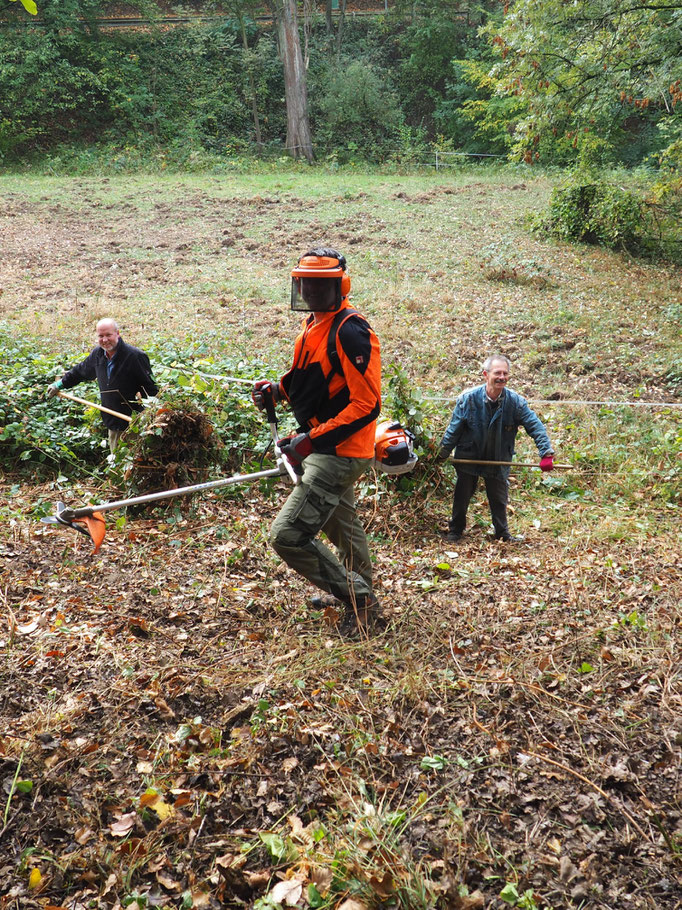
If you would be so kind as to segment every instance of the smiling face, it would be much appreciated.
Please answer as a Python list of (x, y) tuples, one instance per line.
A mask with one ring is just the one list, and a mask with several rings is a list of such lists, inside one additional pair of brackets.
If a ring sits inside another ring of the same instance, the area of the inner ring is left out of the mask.
[(97, 324), (96, 333), (96, 339), (98, 344), (105, 352), (110, 358), (115, 351), (120, 337), (116, 323), (112, 320), (102, 320)]
[(505, 360), (499, 359), (494, 359), (490, 364), (490, 368), (483, 371), (486, 382), (486, 393), (491, 399), (496, 400), (502, 392), (508, 382), (510, 373), (509, 366)]

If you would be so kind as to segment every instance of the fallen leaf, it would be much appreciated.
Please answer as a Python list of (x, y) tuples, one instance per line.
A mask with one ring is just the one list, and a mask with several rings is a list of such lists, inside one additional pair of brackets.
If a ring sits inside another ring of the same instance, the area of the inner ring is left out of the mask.
[(77, 829), (74, 834), (74, 838), (78, 844), (83, 845), (85, 844), (94, 837), (94, 833), (88, 826), (84, 826)]
[(135, 824), (137, 817), (135, 811), (121, 816), (109, 826), (109, 829), (114, 836), (120, 837), (124, 837), (131, 831)]
[(174, 712), (162, 697), (158, 697), (154, 699), (154, 703), (163, 719), (168, 720), (175, 719), (176, 716)]
[(156, 876), (157, 880), (166, 890), (173, 891), (180, 891), (182, 886), (182, 885), (170, 876), (162, 872), (158, 872)]
[(278, 882), (271, 891), (269, 896), (274, 903), (283, 903), (289, 906), (295, 906), (298, 902), (302, 893), (302, 882), (297, 880), (291, 880)]
[(285, 774), (289, 774), (294, 769), (298, 766), (299, 762), (295, 757), (289, 757), (282, 762), (282, 769)]
[(43, 878), (42, 874), (39, 869), (34, 867), (30, 872), (28, 885), (30, 890), (35, 890), (40, 887), (42, 882)]
[(333, 874), (332, 870), (327, 867), (317, 867), (311, 870), (310, 876), (311, 880), (322, 894), (326, 893), (331, 885)]

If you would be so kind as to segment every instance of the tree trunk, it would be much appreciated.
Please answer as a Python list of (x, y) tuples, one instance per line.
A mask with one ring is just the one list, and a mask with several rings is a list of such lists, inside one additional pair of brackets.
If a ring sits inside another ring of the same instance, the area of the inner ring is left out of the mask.
[(342, 38), (345, 19), (346, 4), (346, 0), (341, 0), (338, 22), (336, 41), (336, 59), (338, 64), (340, 60), (342, 42)]
[(279, 52), (283, 66), (284, 74), (287, 121), (286, 149), (293, 158), (306, 158), (311, 164), (314, 159), (309, 120), (306, 73), (301, 48), (296, 9), (296, 0), (275, 0), (272, 5), (277, 23)]
[(246, 66), (249, 91), (251, 97), (252, 113), (254, 125), (256, 143), (259, 150), (262, 148), (262, 142), (258, 110), (256, 85), (253, 74), (253, 61), (251, 55), (251, 51), (249, 47), (243, 15), (239, 16), (244, 54), (244, 58)]

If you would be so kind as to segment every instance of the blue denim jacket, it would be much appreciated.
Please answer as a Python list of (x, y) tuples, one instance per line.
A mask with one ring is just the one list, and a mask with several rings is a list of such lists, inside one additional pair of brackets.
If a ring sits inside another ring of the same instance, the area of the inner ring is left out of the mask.
[[(441, 442), (441, 448), (451, 452), (455, 447), (455, 458), (476, 459), (487, 458), (498, 461), (512, 461), (515, 448), (515, 440), (519, 426), (523, 427), (536, 443), (541, 457), (547, 454), (553, 454), (551, 443), (545, 427), (523, 397), (507, 388), (502, 392), (500, 404), (489, 420), (485, 384), (462, 393), (458, 398), (452, 417)], [(486, 467), (482, 465), (458, 465), (457, 469), (466, 473), (486, 476), (508, 476), (510, 468), (505, 467)]]

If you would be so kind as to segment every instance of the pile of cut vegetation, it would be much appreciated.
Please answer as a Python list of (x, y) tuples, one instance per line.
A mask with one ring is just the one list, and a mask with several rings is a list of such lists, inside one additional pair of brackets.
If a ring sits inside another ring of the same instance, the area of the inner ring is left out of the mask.
[(132, 492), (141, 494), (203, 482), (211, 476), (211, 469), (222, 466), (223, 446), (211, 421), (193, 400), (179, 396), (166, 396), (161, 406), (148, 408), (135, 420), (125, 435), (117, 455), (117, 460), (122, 468), (126, 487)]

